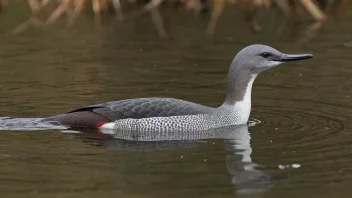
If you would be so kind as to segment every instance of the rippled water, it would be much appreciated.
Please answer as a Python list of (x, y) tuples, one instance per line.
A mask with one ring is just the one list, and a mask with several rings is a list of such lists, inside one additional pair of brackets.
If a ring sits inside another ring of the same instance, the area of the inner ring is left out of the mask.
[[(243, 196), (266, 197), (348, 197), (352, 195), (350, 185), (352, 181), (352, 140), (351, 131), (352, 63), (350, 43), (351, 39), (351, 13), (337, 23), (330, 21), (315, 32), (288, 24), (285, 28), (273, 14), (267, 13), (262, 21), (263, 31), (259, 34), (251, 33), (242, 21), (240, 14), (228, 10), (221, 19), (214, 39), (204, 35), (205, 21), (193, 19), (188, 15), (181, 14), (177, 16), (166, 15), (167, 26), (170, 38), (165, 40), (158, 37), (149, 17), (122, 24), (107, 23), (98, 28), (88, 19), (81, 19), (77, 25), (67, 29), (60, 23), (46, 30), (31, 29), (20, 35), (13, 36), (6, 33), (18, 23), (14, 18), (12, 23), (1, 26), (0, 49), (0, 117), (40, 118), (68, 111), (81, 106), (134, 97), (174, 97), (214, 106), (221, 104), (224, 97), (225, 79), (230, 62), (237, 51), (249, 44), (258, 43), (268, 44), (286, 53), (313, 53), (315, 58), (308, 61), (288, 63), (261, 74), (254, 83), (252, 98), (253, 104), (251, 117), (262, 122), (248, 129), (231, 129), (224, 132), (196, 134), (198, 138), (191, 138), (182, 134), (175, 140), (172, 135), (165, 136), (173, 141), (152, 140), (144, 141), (145, 134), (132, 134), (130, 140), (114, 139), (109, 135), (94, 131), (80, 133), (64, 130), (28, 130), (16, 131), (2, 130), (0, 138), (0, 190), (2, 197), (199, 197), (238, 197)], [(236, 136), (224, 136), (225, 132)], [(3, 20), (12, 16), (4, 15)], [(158, 137), (154, 134), (146, 137)]]

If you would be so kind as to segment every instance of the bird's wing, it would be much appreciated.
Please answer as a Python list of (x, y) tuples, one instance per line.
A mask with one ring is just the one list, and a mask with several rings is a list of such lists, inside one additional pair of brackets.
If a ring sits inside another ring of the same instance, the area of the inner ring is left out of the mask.
[(194, 103), (182, 100), (170, 98), (138, 98), (134, 99), (130, 99), (118, 101), (110, 102), (104, 104), (100, 104), (84, 107), (70, 112), (68, 113), (83, 111), (92, 111), (108, 118), (113, 121), (121, 119), (131, 118), (138, 119), (142, 118), (159, 117), (179, 116), (186, 115), (193, 115), (206, 113), (212, 110), (212, 108), (204, 106)]

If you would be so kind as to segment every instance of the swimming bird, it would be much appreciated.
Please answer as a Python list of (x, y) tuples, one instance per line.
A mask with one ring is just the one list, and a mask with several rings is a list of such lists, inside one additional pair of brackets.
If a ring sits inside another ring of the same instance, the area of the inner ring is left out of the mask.
[(210, 107), (195, 103), (178, 99), (170, 98), (136, 98), (110, 102), (88, 106), (71, 111), (67, 113), (46, 118), (42, 121), (56, 121), (63, 125), (71, 127), (99, 128), (129, 130), (159, 130), (163, 131), (180, 130), (203, 130), (233, 125), (237, 125), (247, 123), (250, 115), (251, 107), (251, 96), (252, 84), (259, 73), (276, 66), (289, 61), (294, 61), (312, 58), (312, 54), (284, 54), (273, 48), (265, 45), (256, 44), (245, 47), (234, 58), (230, 66), (227, 78), (227, 87), (225, 101), (220, 107)]

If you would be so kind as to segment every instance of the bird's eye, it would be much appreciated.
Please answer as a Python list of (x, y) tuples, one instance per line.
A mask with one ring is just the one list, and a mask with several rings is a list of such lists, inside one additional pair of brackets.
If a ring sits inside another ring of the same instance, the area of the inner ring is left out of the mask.
[(271, 56), (271, 54), (267, 52), (264, 52), (259, 55), (262, 56), (264, 58), (269, 58), (267, 57)]

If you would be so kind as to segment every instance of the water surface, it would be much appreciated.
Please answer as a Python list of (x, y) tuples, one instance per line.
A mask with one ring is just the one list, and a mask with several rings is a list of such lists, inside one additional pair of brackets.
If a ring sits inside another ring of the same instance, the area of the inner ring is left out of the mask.
[[(69, 29), (61, 22), (46, 30), (32, 28), (19, 35), (12, 36), (8, 32), (22, 20), (17, 18), (1, 26), (0, 51), (0, 117), (40, 118), (68, 111), (81, 106), (115, 100), (138, 97), (174, 97), (213, 106), (219, 105), (223, 102), (227, 71), (233, 56), (244, 46), (255, 43), (267, 44), (287, 53), (313, 53), (316, 57), (311, 60), (288, 63), (261, 74), (254, 83), (252, 98), (253, 105), (251, 117), (261, 120), (259, 124), (237, 133), (247, 138), (242, 142), (233, 137), (226, 141), (223, 137), (184, 141), (179, 140), (144, 142), (140, 140), (122, 140), (98, 137), (88, 132), (79, 134), (68, 131), (44, 130), (1, 131), (0, 142), (0, 190), (2, 197), (237, 197), (245, 196), (266, 197), (348, 197), (352, 195), (350, 185), (352, 181), (352, 140), (351, 131), (352, 63), (350, 41), (352, 16), (348, 13), (346, 17), (337, 23), (330, 21), (313, 33), (289, 24), (282, 27), (281, 21), (272, 13), (265, 14), (261, 23), (264, 29), (258, 34), (252, 33), (242, 21), (242, 15), (234, 10), (228, 10), (221, 19), (214, 37), (210, 38), (204, 35), (205, 20), (195, 19), (183, 13), (178, 15), (164, 14), (170, 39), (159, 38), (150, 19), (146, 17), (119, 25), (110, 20), (97, 27), (90, 18), (84, 17), (75, 25)], [(244, 178), (249, 179), (242, 183), (235, 183)], [(241, 171), (249, 166), (254, 170)], [(2, 20), (12, 17), (4, 14)]]

